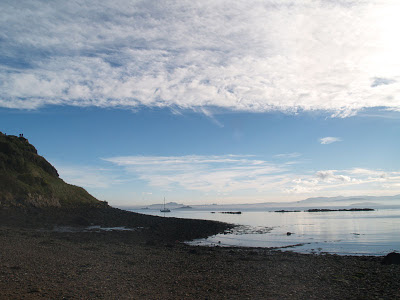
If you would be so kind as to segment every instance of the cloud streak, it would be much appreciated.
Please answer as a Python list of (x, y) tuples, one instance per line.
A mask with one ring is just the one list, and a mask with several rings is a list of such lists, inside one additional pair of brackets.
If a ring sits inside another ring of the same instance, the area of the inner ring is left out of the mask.
[(120, 184), (124, 182), (118, 178), (118, 176), (114, 175), (111, 170), (106, 169), (97, 167), (89, 166), (82, 166), (61, 164), (57, 164), (57, 169), (62, 179), (69, 183), (87, 188), (94, 188), (107, 189), (111, 187), (116, 184)]
[(150, 188), (156, 190), (160, 189), (166, 191), (178, 189), (180, 191), (193, 191), (210, 194), (227, 194), (232, 193), (246, 195), (250, 197), (267, 197), (272, 194), (280, 196), (284, 195), (293, 196), (299, 195), (314, 196), (319, 193), (334, 194), (339, 190), (343, 193), (354, 191), (353, 194), (361, 193), (376, 193), (388, 191), (393, 192), (399, 190), (400, 184), (400, 173), (392, 171), (373, 170), (360, 168), (356, 168), (345, 170), (319, 170), (312, 174), (298, 172), (295, 167), (286, 164), (262, 160), (254, 156), (229, 155), (211, 156), (193, 155), (189, 156), (126, 156), (105, 158), (104, 160), (122, 168), (130, 178), (137, 178), (148, 184)]
[(169, 157), (159, 156), (129, 156), (105, 158), (104, 160), (122, 167), (127, 171), (134, 174), (140, 179), (148, 183), (150, 186), (165, 189), (182, 188), (186, 190), (193, 190), (205, 192), (230, 192), (249, 189), (258, 190), (266, 190), (279, 181), (283, 180), (281, 173), (285, 170), (284, 168), (266, 161), (257, 159), (251, 156), (226, 155), (222, 156), (212, 156), (190, 155), (192, 156)]
[(388, 191), (392, 193), (399, 191), (400, 173), (395, 171), (386, 172), (381, 170), (374, 170), (358, 168), (352, 168), (354, 169), (342, 170), (321, 170), (312, 175), (305, 174), (300, 176), (293, 180), (286, 190), (287, 194), (314, 194), (323, 192), (328, 194), (337, 195), (337, 190), (341, 190), (341, 194), (346, 194), (354, 195), (360, 193), (367, 193), (381, 195)]
[(337, 137), (324, 137), (319, 140), (321, 144), (330, 144), (336, 142), (342, 141), (342, 139)]
[(253, 112), (280, 111), (288, 113), (321, 110), (340, 117), (350, 116), (365, 108), (380, 107), (400, 111), (400, 62), (396, 28), (400, 26), (397, 16), (400, 11), (400, 5), (392, 0), (381, 1), (339, 2), (311, 0), (260, 1), (256, 0), (230, 2), (223, 0), (194, 2), (190, 1), (136, 1), (118, 0), (99, 3), (91, 1), (13, 2), (4, 1), (0, 4), (2, 32), (0, 36), (0, 87), (2, 91), (0, 107), (34, 109), (49, 105), (62, 105), (131, 108), (150, 107), (168, 107), (175, 110), (188, 109), (211, 112), (213, 108)]

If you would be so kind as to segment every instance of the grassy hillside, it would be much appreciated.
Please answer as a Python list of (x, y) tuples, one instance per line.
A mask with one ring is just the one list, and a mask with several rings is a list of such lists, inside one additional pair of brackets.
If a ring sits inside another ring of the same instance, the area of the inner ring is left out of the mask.
[(0, 132), (0, 207), (62, 207), (67, 208), (85, 205), (99, 207), (106, 206), (105, 202), (99, 201), (82, 188), (65, 183), (59, 176), (57, 170), (41, 156), (37, 154), (37, 150), (23, 137), (19, 137), (7, 135)]

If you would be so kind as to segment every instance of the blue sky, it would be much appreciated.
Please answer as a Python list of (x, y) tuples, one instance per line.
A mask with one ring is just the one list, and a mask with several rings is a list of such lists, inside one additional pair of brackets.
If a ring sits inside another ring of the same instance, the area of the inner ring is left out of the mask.
[(0, 10), (2, 31), (0, 37), (0, 131), (16, 135), (22, 132), (57, 169), (64, 180), (84, 187), (95, 196), (114, 205), (131, 205), (161, 202), (164, 195), (168, 200), (191, 204), (214, 203), (233, 203), (299, 200), (315, 196), (360, 195), (391, 195), (400, 193), (400, 92), (400, 41), (398, 36), (400, 5), (394, 1), (290, 1), (201, 1), (119, 1), (87, 1), (1, 1)]

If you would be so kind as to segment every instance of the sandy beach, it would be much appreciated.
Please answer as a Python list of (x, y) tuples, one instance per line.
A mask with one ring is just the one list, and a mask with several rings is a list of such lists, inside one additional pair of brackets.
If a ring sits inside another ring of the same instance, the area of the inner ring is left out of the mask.
[[(276, 299), (400, 299), (400, 265), (381, 265), (382, 257), (357, 257), (330, 255), (306, 255), (261, 248), (192, 247), (182, 243), (183, 239), (198, 237), (201, 231), (189, 229), (193, 225), (205, 231), (206, 225), (213, 230), (222, 230), (212, 222), (174, 219), (140, 216), (139, 222), (146, 226), (130, 226), (135, 230), (125, 231), (104, 231), (97, 228), (84, 232), (84, 227), (58, 227), (58, 231), (54, 231), (49, 224), (37, 226), (18, 226), (2, 221), (0, 228), (0, 299), (7, 299)], [(174, 234), (164, 235), (162, 228)], [(174, 226), (181, 227), (182, 231), (172, 230)]]

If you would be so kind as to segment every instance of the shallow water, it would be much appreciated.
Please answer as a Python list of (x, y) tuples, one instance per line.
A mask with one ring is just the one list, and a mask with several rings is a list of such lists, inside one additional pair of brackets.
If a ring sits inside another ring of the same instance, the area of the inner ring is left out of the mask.
[(98, 225), (93, 225), (91, 226), (84, 227), (68, 226), (56, 226), (50, 231), (65, 233), (70, 233), (89, 232), (93, 232), (112, 231), (134, 231), (143, 229), (143, 227), (130, 228), (122, 227), (102, 227)]
[(205, 245), (260, 247), (271, 247), (303, 253), (319, 253), (324, 252), (345, 255), (383, 255), (393, 251), (400, 251), (400, 209), (386, 209), (371, 211), (347, 212), (349, 211), (335, 212), (292, 212), (282, 213), (262, 211), (244, 211), (240, 214), (223, 214), (219, 212), (212, 213), (208, 211), (190, 210), (173, 210), (169, 213), (164, 214), (156, 210), (136, 210), (134, 211), (146, 214), (170, 217), (213, 220), (243, 225), (240, 230), (230, 233), (217, 235), (204, 239), (193, 241), (189, 244)]

